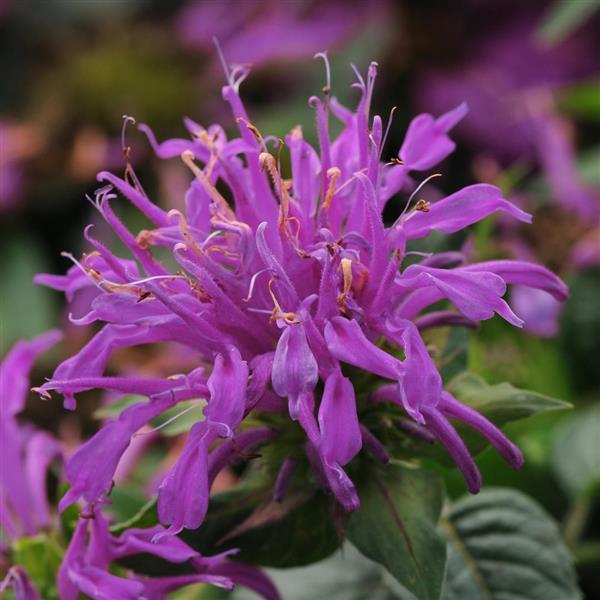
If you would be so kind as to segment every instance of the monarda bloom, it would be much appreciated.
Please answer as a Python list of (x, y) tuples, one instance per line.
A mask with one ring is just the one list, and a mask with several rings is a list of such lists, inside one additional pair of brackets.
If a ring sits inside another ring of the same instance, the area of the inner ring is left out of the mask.
[[(124, 179), (102, 171), (94, 205), (131, 253), (129, 258), (117, 257), (86, 228), (84, 235), (93, 248), (62, 277), (41, 275), (37, 280), (72, 296), (84, 288), (95, 292), (87, 313), (75, 321), (102, 326), (83, 350), (60, 365), (40, 393), (61, 392), (68, 408), (76, 408), (75, 394), (96, 388), (148, 398), (128, 407), (75, 453), (65, 468), (71, 487), (62, 501), (62, 508), (80, 498), (94, 504), (110, 491), (114, 472), (134, 433), (148, 422), (183, 400), (205, 398), (204, 417), (190, 429), (187, 445), (158, 488), (158, 518), (170, 528), (154, 538), (198, 527), (206, 516), (210, 484), (227, 462), (261, 444), (276, 444), (282, 428), (269, 427), (269, 415), (275, 414), (292, 428), (302, 427), (306, 440), (282, 459), (274, 497), (283, 498), (299, 457), (307, 456), (318, 484), (330, 490), (347, 512), (359, 509), (360, 499), (344, 468), (364, 447), (381, 460), (387, 460), (386, 448), (360, 421), (356, 398), (373, 412), (384, 402), (399, 406), (413, 422), (417, 434), (441, 441), (462, 472), (471, 493), (480, 490), (480, 472), (449, 419), (459, 419), (481, 433), (513, 467), (521, 467), (523, 456), (498, 428), (444, 390), (441, 377), (422, 338), (423, 330), (448, 325), (471, 326), (496, 314), (518, 328), (524, 323), (503, 298), (509, 283), (545, 290), (561, 301), (567, 297), (566, 286), (543, 266), (504, 259), (467, 265), (461, 253), (451, 252), (422, 256), (410, 250), (412, 242), (433, 233), (455, 233), (499, 210), (525, 223), (530, 216), (503, 198), (500, 189), (484, 184), (468, 186), (434, 202), (419, 198), (416, 180), (455, 150), (449, 132), (468, 111), (464, 104), (438, 117), (423, 113), (412, 121), (397, 156), (387, 163), (381, 160), (385, 136), (382, 118), (369, 116), (377, 65), (371, 64), (365, 81), (357, 72), (360, 99), (354, 112), (330, 96), (329, 81), (322, 98), (312, 97), (309, 102), (316, 115), (318, 150), (306, 142), (297, 126), (281, 142), (263, 136), (249, 119), (239, 95), (239, 83), (248, 73), (237, 70), (223, 90), (240, 135), (228, 140), (221, 126), (204, 127), (186, 120), (191, 137), (158, 143), (148, 128), (141, 125), (160, 159), (182, 158), (194, 176), (185, 198), (185, 212), (165, 211), (149, 199), (129, 165)], [(167, 342), (181, 344), (199, 359), (196, 370), (162, 379), (104, 374), (110, 356), (116, 349)], [(148, 220), (148, 227), (134, 235), (114, 212), (125, 198)], [(408, 190), (401, 209), (385, 224), (381, 214), (392, 196)], [(328, 131), (331, 118), (341, 121), (341, 133), (333, 140)], [(167, 266), (165, 251), (177, 267)], [(289, 170), (279, 158), (289, 156)]]

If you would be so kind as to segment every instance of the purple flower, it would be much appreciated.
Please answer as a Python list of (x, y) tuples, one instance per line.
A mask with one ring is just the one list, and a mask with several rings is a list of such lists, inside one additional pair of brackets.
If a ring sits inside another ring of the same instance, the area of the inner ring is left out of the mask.
[[(51, 516), (48, 501), (46, 480), (49, 467), (53, 462), (62, 460), (62, 448), (50, 433), (37, 430), (31, 425), (20, 421), (18, 415), (24, 410), (30, 386), (29, 378), (30, 372), (37, 357), (59, 341), (62, 337), (59, 331), (50, 331), (30, 341), (21, 340), (14, 345), (0, 365), (0, 437), (2, 449), (2, 459), (0, 463), (0, 527), (4, 535), (11, 541), (26, 536), (33, 536), (50, 526)], [(11, 587), (17, 600), (39, 600), (40, 596), (25, 570), (17, 565), (10, 568), (0, 587), (1, 593)], [(4, 543), (0, 551), (4, 553)]]
[(4, 593), (7, 589), (12, 589), (15, 600), (41, 600), (40, 596), (25, 570), (19, 566), (14, 566), (9, 569), (4, 579), (0, 584), (0, 592)]
[(54, 461), (62, 458), (62, 452), (58, 443), (49, 433), (37, 430), (20, 422), (17, 417), (24, 408), (30, 387), (29, 374), (37, 357), (62, 338), (59, 331), (50, 331), (32, 340), (17, 342), (5, 357), (0, 366), (0, 434), (3, 456), (0, 467), (0, 523), (9, 538), (34, 535), (51, 523), (46, 490), (46, 476), (49, 465)]
[(217, 37), (225, 53), (233, 63), (259, 66), (269, 62), (279, 62), (308, 57), (319, 51), (325, 42), (330, 48), (337, 46), (363, 25), (365, 20), (376, 21), (387, 8), (386, 0), (377, 0), (367, 8), (359, 2), (343, 3), (339, 0), (330, 0), (320, 3), (301, 1), (283, 5), (273, 0), (246, 0), (242, 3), (230, 0), (221, 2), (187, 2), (175, 21), (175, 29), (181, 42), (190, 47), (207, 51), (212, 50), (213, 38)]
[[(238, 551), (232, 550), (210, 557), (203, 557), (177, 537), (161, 536), (162, 529), (160, 525), (147, 529), (128, 529), (116, 538), (109, 531), (108, 523), (99, 510), (89, 506), (85, 514), (81, 515), (57, 576), (57, 587), (61, 600), (77, 600), (82, 592), (94, 600), (107, 600), (115, 598), (136, 600), (140, 598), (151, 600), (164, 600), (169, 592), (194, 583), (206, 583), (230, 590), (238, 582), (256, 591), (268, 600), (279, 600), (279, 595), (269, 578), (254, 567), (228, 561), (226, 557)], [(192, 572), (187, 575), (160, 577), (149, 577), (131, 571), (126, 577), (115, 576), (108, 570), (113, 561), (140, 554), (150, 554), (172, 563), (186, 563)]]
[[(523, 464), (519, 451), (492, 423), (449, 396), (421, 335), (421, 328), (443, 325), (472, 325), (497, 314), (518, 327), (523, 321), (504, 299), (509, 283), (539, 289), (562, 302), (568, 294), (563, 283), (543, 267), (521, 261), (503, 260), (469, 264), (461, 253), (442, 253), (407, 267), (403, 264), (412, 241), (435, 231), (452, 234), (499, 210), (525, 223), (531, 216), (504, 199), (498, 187), (474, 185), (436, 201), (413, 198), (420, 189), (412, 183), (420, 171), (429, 170), (455, 148), (448, 133), (467, 111), (462, 105), (441, 116), (421, 115), (412, 122), (397, 158), (386, 164), (380, 160), (384, 138), (382, 119), (369, 113), (377, 65), (371, 64), (365, 81), (358, 73), (359, 104), (353, 112), (328, 95), (309, 100), (316, 113), (319, 152), (309, 146), (297, 127), (285, 139), (290, 153), (291, 179), (284, 179), (268, 139), (249, 121), (233, 74), (223, 92), (239, 128), (239, 137), (228, 141), (222, 128), (187, 123), (193, 139), (158, 143), (147, 127), (143, 128), (161, 158), (181, 157), (195, 177), (186, 196), (186, 212), (165, 212), (147, 197), (140, 185), (102, 172), (98, 178), (106, 185), (96, 194), (96, 206), (136, 260), (121, 259), (85, 233), (96, 250), (61, 279), (43, 276), (45, 282), (68, 291), (85, 284), (82, 274), (98, 289), (81, 323), (103, 322), (101, 329), (80, 352), (63, 363), (39, 392), (59, 391), (72, 408), (78, 392), (94, 387), (145, 396), (149, 399), (127, 409), (83, 446), (66, 468), (72, 487), (62, 505), (82, 496), (92, 504), (106, 495), (119, 460), (136, 430), (160, 412), (184, 399), (205, 398), (204, 417), (191, 427), (185, 449), (159, 487), (159, 520), (170, 528), (157, 530), (153, 540), (158, 544), (184, 528), (197, 528), (205, 518), (211, 482), (220, 469), (244, 449), (276, 440), (280, 432), (264, 427), (249, 429), (244, 419), (251, 413), (260, 423), (261, 411), (282, 412), (286, 400), (291, 430), (303, 429), (307, 441), (283, 461), (274, 496), (281, 500), (304, 448), (317, 483), (330, 490), (347, 511), (358, 509), (361, 500), (344, 468), (364, 446), (383, 463), (389, 458), (385, 448), (361, 423), (356, 397), (397, 404), (415, 421), (422, 437), (442, 442), (465, 476), (469, 490), (476, 493), (481, 483), (477, 468), (449, 419), (459, 419), (481, 432), (514, 468)], [(188, 349), (207, 370), (162, 380), (105, 376), (106, 363), (115, 349), (169, 341)], [(143, 212), (151, 227), (135, 235), (128, 230), (113, 210), (119, 194)], [(399, 192), (410, 192), (404, 209), (391, 224), (385, 225), (380, 215), (390, 197)], [(153, 248), (168, 249), (181, 270), (173, 274), (154, 255)], [(367, 390), (343, 374), (344, 363), (361, 370)], [(332, 140), (327, 125), (332, 116), (342, 121), (342, 132)], [(423, 314), (441, 300), (449, 304), (445, 310)]]
[[(589, 229), (586, 240), (577, 244), (571, 254), (570, 266), (584, 268), (600, 264), (598, 227), (600, 223), (600, 192), (582, 180), (577, 163), (577, 148), (573, 124), (559, 112), (557, 97), (567, 87), (593, 78), (600, 67), (598, 43), (593, 24), (589, 23), (558, 44), (543, 43), (538, 33), (545, 11), (539, 7), (523, 8), (515, 3), (491, 1), (473, 8), (471, 18), (482, 23), (482, 33), (470, 37), (469, 46), (464, 54), (468, 58), (448, 67), (424, 69), (416, 86), (418, 103), (435, 111), (447, 110), (457, 102), (467, 100), (471, 117), (462, 122), (456, 131), (483, 156), (492, 156), (503, 164), (523, 162), (539, 167), (548, 182), (553, 201), (570, 215), (575, 215), (583, 228)], [(558, 328), (559, 307), (551, 308), (552, 300), (543, 294), (529, 294), (530, 313), (542, 312), (544, 323), (533, 323), (531, 314), (525, 320), (525, 328), (535, 334), (552, 335)]]

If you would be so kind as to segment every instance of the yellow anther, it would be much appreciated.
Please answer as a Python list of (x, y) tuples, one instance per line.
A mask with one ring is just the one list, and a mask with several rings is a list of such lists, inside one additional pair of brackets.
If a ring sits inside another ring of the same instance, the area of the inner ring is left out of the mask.
[(327, 170), (327, 176), (329, 180), (328, 188), (325, 197), (322, 207), (324, 211), (328, 211), (330, 207), (331, 201), (335, 193), (335, 186), (338, 180), (341, 175), (341, 170), (337, 167), (332, 167)]
[(155, 232), (151, 230), (141, 230), (136, 237), (136, 242), (139, 247), (146, 250), (149, 246), (153, 245), (155, 234)]
[(296, 314), (292, 312), (284, 312), (281, 307), (278, 301), (272, 288), (272, 284), (275, 279), (274, 276), (269, 279), (268, 284), (268, 290), (273, 302), (274, 306), (269, 321), (271, 323), (275, 322), (276, 320), (283, 319), (286, 323), (291, 324), (297, 324), (300, 322), (297, 318)]
[(222, 209), (224, 214), (228, 220), (235, 220), (235, 214), (232, 210), (223, 196), (218, 191), (214, 185), (210, 181), (208, 177), (194, 162), (195, 158), (194, 154), (191, 151), (187, 150), (181, 154), (181, 158), (188, 167), (200, 182), (203, 187), (211, 199)]
[(342, 292), (338, 295), (337, 302), (339, 309), (343, 312), (345, 312), (345, 302), (348, 295), (351, 290), (352, 286), (352, 260), (347, 258), (341, 258), (340, 268), (343, 276), (343, 288)]
[(264, 146), (264, 139), (258, 128), (254, 125), (242, 117), (238, 117), (237, 120), (238, 123), (243, 123), (253, 134), (260, 143)]
[(197, 253), (201, 255), (202, 251), (201, 248), (197, 245), (191, 234), (189, 230), (189, 226), (185, 217), (180, 211), (174, 209), (168, 212), (169, 217), (175, 216), (178, 220), (179, 229), (182, 236), (187, 243), (187, 245)]
[(423, 199), (419, 199), (414, 208), (417, 211), (428, 213), (430, 209), (430, 202)]

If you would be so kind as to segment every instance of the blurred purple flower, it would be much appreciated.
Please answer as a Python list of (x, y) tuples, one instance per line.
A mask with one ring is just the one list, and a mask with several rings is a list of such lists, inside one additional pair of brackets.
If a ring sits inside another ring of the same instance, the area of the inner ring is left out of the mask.
[[(18, 415), (24, 410), (30, 387), (29, 378), (30, 372), (37, 357), (61, 339), (61, 332), (50, 331), (30, 341), (21, 340), (14, 345), (0, 365), (0, 437), (2, 449), (2, 458), (0, 462), (0, 529), (10, 542), (22, 537), (34, 536), (51, 525), (51, 517), (48, 503), (46, 479), (49, 466), (56, 460), (62, 460), (62, 451), (58, 442), (50, 433), (37, 430), (31, 425), (20, 421)], [(0, 592), (12, 587), (16, 600), (39, 600), (39, 595), (25, 570), (17, 565), (10, 568), (4, 580), (0, 585)], [(4, 554), (4, 542), (0, 550)]]
[[(19, 153), (15, 147), (15, 142), (13, 132), (13, 127), (8, 122), (0, 121), (0, 210), (4, 210), (10, 207), (17, 202), (20, 196), (23, 183), (23, 170), (19, 156)], [(0, 4), (0, 17), (1, 19), (2, 7)]]
[(389, 4), (386, 0), (374, 0), (367, 5), (361, 2), (351, 1), (329, 0), (325, 2), (316, 2), (309, 0), (282, 3), (275, 0), (224, 0), (220, 2), (205, 2), (194, 0), (184, 5), (176, 19), (175, 30), (181, 42), (190, 47), (210, 52), (213, 47), (213, 38), (217, 38), (225, 54), (233, 64), (259, 66), (274, 62), (283, 62), (308, 57), (321, 50), (324, 45), (332, 48), (340, 44), (359, 28), (363, 28), (366, 21), (375, 21), (385, 13)]
[(565, 86), (597, 74), (600, 67), (597, 41), (594, 37), (593, 27), (589, 27), (559, 44), (551, 46), (542, 42), (536, 34), (542, 16), (536, 11), (523, 11), (519, 7), (506, 18), (498, 17), (498, 11), (490, 10), (495, 20), (493, 30), (472, 39), (468, 47), (467, 58), (463, 63), (446, 68), (431, 69), (422, 75), (417, 87), (417, 103), (435, 112), (446, 110), (460, 101), (467, 101), (471, 116), (456, 130), (484, 153), (493, 155), (501, 161), (532, 160), (540, 166), (550, 182), (554, 196), (561, 205), (583, 218), (598, 217), (600, 212), (600, 196), (581, 181), (576, 168), (574, 147), (569, 130), (555, 109), (552, 94)]
[(2, 440), (3, 456), (0, 466), (0, 525), (10, 539), (25, 536), (32, 536), (51, 523), (46, 493), (46, 472), (51, 463), (62, 456), (59, 444), (48, 432), (40, 431), (18, 420), (18, 414), (23, 411), (29, 391), (29, 373), (37, 356), (62, 339), (59, 331), (50, 331), (30, 341), (18, 341), (0, 364), (0, 436)]
[(31, 581), (26, 571), (21, 566), (13, 566), (8, 571), (2, 582), (0, 582), (0, 593), (4, 594), (8, 589), (12, 589), (15, 600), (41, 600), (40, 595)]
[[(283, 179), (277, 157), (268, 151), (268, 141), (251, 123), (238, 93), (239, 81), (232, 74), (223, 90), (241, 134), (229, 141), (220, 127), (206, 128), (187, 120), (192, 140), (176, 139), (159, 144), (148, 129), (142, 126), (160, 158), (181, 157), (196, 177), (186, 195), (186, 212), (165, 212), (148, 198), (134, 176), (128, 182), (105, 172), (97, 176), (104, 186), (96, 194), (96, 206), (136, 260), (120, 259), (86, 233), (95, 250), (62, 277), (44, 275), (37, 279), (61, 290), (93, 288), (95, 296), (80, 323), (105, 323), (92, 340), (76, 355), (65, 361), (39, 390), (43, 395), (54, 389), (64, 395), (67, 408), (75, 408), (75, 394), (92, 387), (145, 396), (150, 400), (130, 407), (87, 442), (66, 467), (72, 487), (62, 506), (81, 496), (92, 503), (107, 493), (119, 458), (143, 422), (184, 399), (205, 398), (204, 419), (192, 426), (185, 450), (159, 487), (159, 517), (170, 529), (158, 533), (154, 540), (203, 523), (210, 485), (219, 470), (235, 456), (229, 449), (255, 446), (278, 434), (266, 428), (246, 429), (242, 422), (250, 411), (280, 410), (285, 397), (290, 418), (299, 423), (306, 435), (306, 451), (317, 481), (330, 490), (347, 511), (358, 509), (361, 500), (343, 467), (359, 453), (364, 438), (370, 451), (383, 461), (385, 453), (359, 424), (355, 395), (373, 390), (354, 389), (354, 382), (342, 375), (342, 362), (372, 374), (371, 387), (387, 382), (377, 400), (397, 404), (431, 436), (443, 443), (464, 474), (470, 492), (478, 491), (481, 477), (466, 447), (448, 419), (460, 419), (486, 436), (513, 467), (521, 467), (522, 454), (494, 425), (447, 394), (417, 326), (422, 312), (444, 299), (457, 309), (443, 312), (426, 325), (471, 324), (498, 314), (517, 327), (523, 324), (503, 298), (509, 283), (541, 289), (562, 301), (568, 296), (565, 284), (543, 267), (520, 261), (503, 260), (467, 265), (460, 253), (434, 255), (404, 269), (402, 264), (411, 242), (434, 232), (455, 233), (498, 210), (528, 224), (530, 216), (506, 200), (495, 186), (474, 184), (434, 203), (418, 197), (411, 178), (447, 157), (455, 147), (447, 133), (467, 112), (463, 104), (438, 118), (422, 114), (411, 123), (398, 157), (385, 165), (380, 159), (385, 135), (381, 117), (370, 118), (370, 105), (376, 73), (374, 62), (355, 85), (362, 94), (356, 111), (350, 111), (329, 95), (329, 80), (323, 97), (309, 99), (316, 114), (319, 153), (305, 141), (298, 127), (284, 139), (290, 155), (291, 179)], [(116, 349), (166, 341), (178, 343), (197, 352), (208, 369), (164, 379), (107, 377), (104, 373), (109, 357)], [(112, 210), (120, 194), (144, 214), (153, 227), (134, 236)], [(394, 193), (412, 190), (404, 209), (387, 228), (380, 215)], [(167, 248), (182, 271), (174, 275), (151, 251), (155, 247)], [(284, 460), (275, 495), (281, 497), (293, 474), (293, 460)], [(343, 131), (334, 139), (329, 136), (329, 118), (340, 119)], [(378, 346), (380, 338), (402, 351), (402, 360)], [(234, 201), (230, 204), (221, 193), (224, 188)], [(322, 395), (316, 392), (319, 381), (325, 383)], [(212, 449), (219, 437), (228, 441)]]

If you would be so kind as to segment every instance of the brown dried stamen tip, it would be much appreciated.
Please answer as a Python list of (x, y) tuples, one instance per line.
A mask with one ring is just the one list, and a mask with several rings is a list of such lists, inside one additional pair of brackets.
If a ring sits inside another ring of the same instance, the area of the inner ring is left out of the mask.
[(392, 157), (390, 160), (391, 163), (398, 165), (403, 165), (404, 163), (405, 162), (396, 157)]
[(335, 191), (335, 186), (338, 180), (341, 175), (341, 170), (337, 167), (332, 167), (327, 170), (326, 176), (329, 180), (328, 189), (327, 189), (322, 207), (324, 211), (328, 211), (330, 207), (332, 199), (335, 194), (339, 189)]
[(342, 258), (341, 261), (340, 266), (343, 276), (343, 291), (338, 295), (337, 300), (338, 308), (342, 313), (346, 313), (345, 301), (352, 287), (353, 278), (352, 275), (352, 260), (347, 258)]
[(259, 142), (263, 142), (263, 137), (257, 127), (242, 117), (238, 117), (237, 120), (238, 123), (243, 123), (253, 134)]
[(331, 90), (330, 86), (328, 85), (324, 85), (322, 89), (324, 95), (327, 96), (328, 96)]
[(430, 202), (423, 199), (420, 199), (416, 204), (415, 206), (415, 210), (421, 212), (428, 213), (430, 209)]
[(155, 232), (151, 230), (141, 230), (136, 237), (136, 242), (141, 249), (146, 249), (153, 244)]

